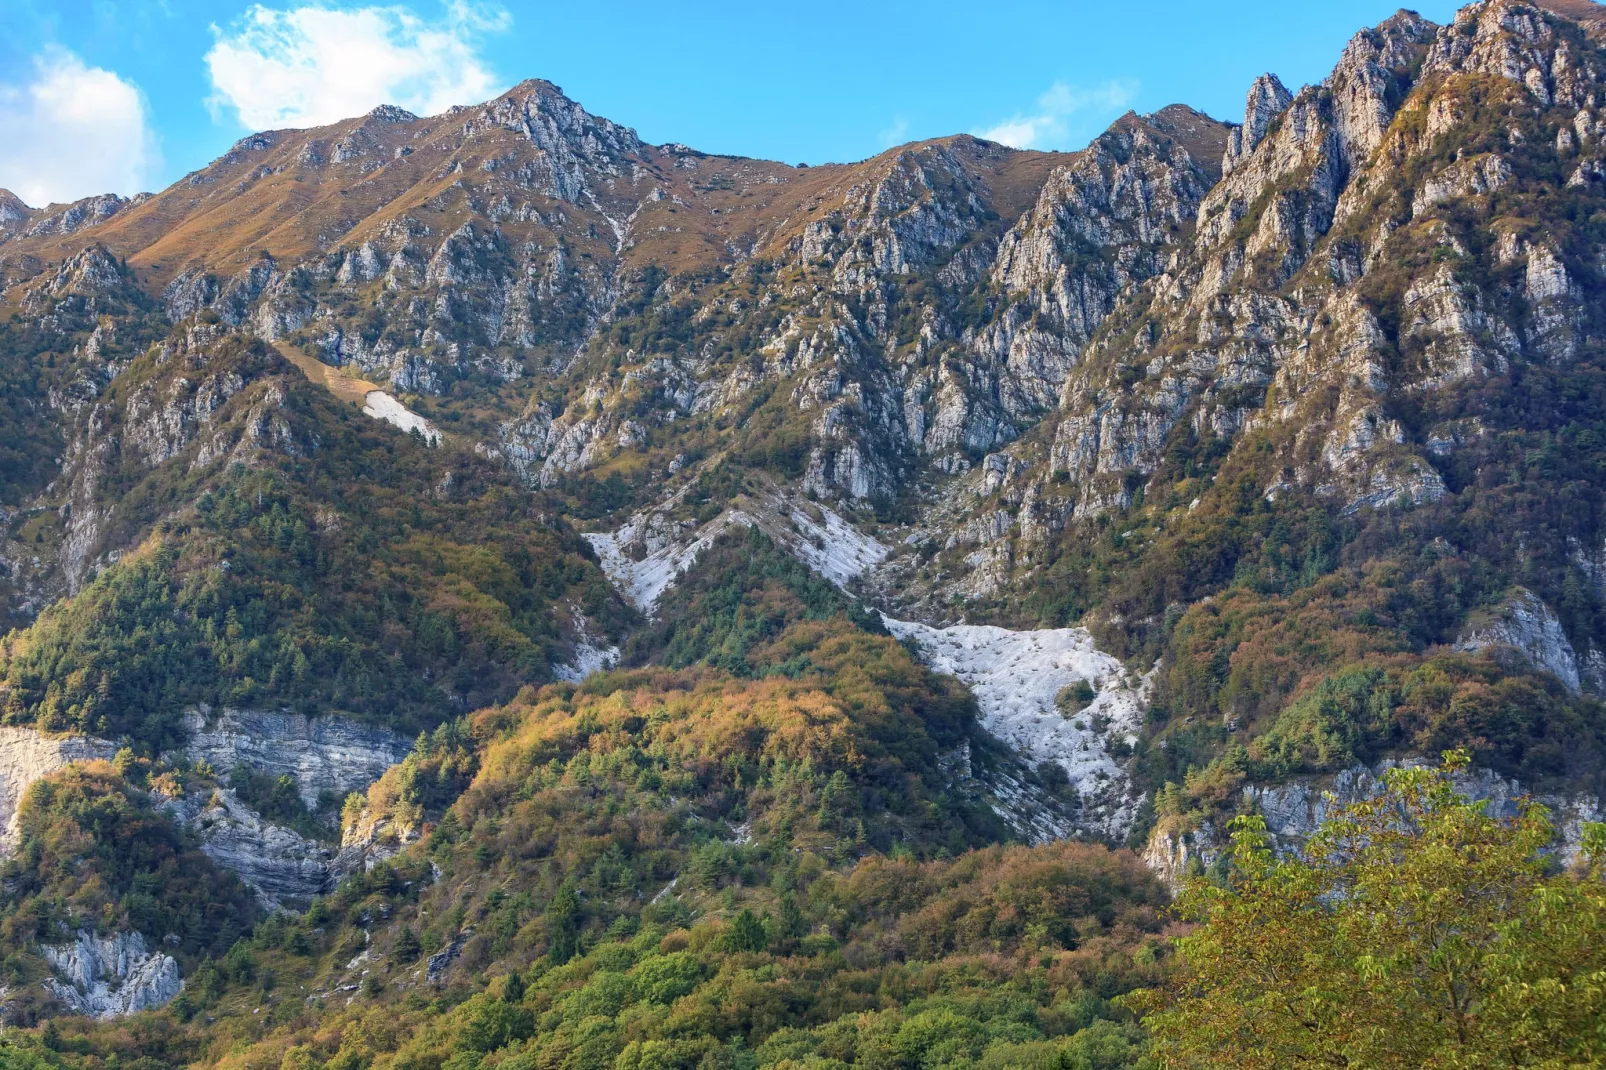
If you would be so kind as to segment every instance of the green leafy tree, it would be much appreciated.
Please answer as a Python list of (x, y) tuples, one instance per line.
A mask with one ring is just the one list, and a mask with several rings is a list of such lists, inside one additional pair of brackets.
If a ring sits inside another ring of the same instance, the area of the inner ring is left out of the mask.
[(1223, 886), (1193, 880), (1177, 904), (1181, 914), (1201, 924), (1179, 943), (1181, 965), (1165, 992), (1144, 992), (1128, 999), (1148, 1011), (1157, 1052), (1169, 1067), (1239, 1066), (1456, 1067), (1600, 1065), (1606, 1058), (1606, 889), (1601, 882), (1603, 828), (1589, 827), (1584, 874), (1559, 874), (1543, 851), (1554, 834), (1543, 807), (1526, 801), (1515, 818), (1499, 820), (1455, 792), (1451, 775), (1469, 761), (1464, 753), (1451, 753), (1442, 767), (1392, 770), (1380, 795), (1345, 809), (1322, 826), (1301, 857), (1275, 860), (1260, 817), (1239, 817), (1233, 827), (1232, 872)]

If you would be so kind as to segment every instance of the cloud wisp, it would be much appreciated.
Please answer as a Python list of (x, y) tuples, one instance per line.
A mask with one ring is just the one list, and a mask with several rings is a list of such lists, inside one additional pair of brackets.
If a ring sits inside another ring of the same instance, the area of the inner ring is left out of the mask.
[(1094, 118), (1110, 117), (1127, 109), (1136, 96), (1138, 84), (1131, 80), (1113, 80), (1091, 88), (1077, 87), (1058, 81), (1039, 98), (1032, 112), (1016, 115), (990, 128), (976, 132), (977, 136), (1019, 149), (1056, 147), (1062, 145), (1070, 134), (1072, 121), (1079, 116)]
[(60, 48), (49, 48), (34, 57), (32, 77), (21, 84), (0, 84), (0, 184), (34, 207), (109, 192), (129, 195), (140, 191), (159, 161), (146, 105), (139, 88), (110, 71), (86, 65), (77, 55)]
[(429, 23), (403, 7), (383, 5), (341, 10), (312, 5), (279, 10), (256, 4), (228, 29), (214, 28), (216, 40), (204, 58), (214, 91), (210, 101), (215, 110), (231, 110), (242, 126), (252, 130), (323, 125), (365, 113), (382, 104), (396, 105), (419, 114), (435, 114), (451, 106), (476, 102), (494, 95), (500, 84), (476, 47), (481, 34), (504, 31), (512, 22), (504, 10), (460, 2), (450, 5), (446, 19)]

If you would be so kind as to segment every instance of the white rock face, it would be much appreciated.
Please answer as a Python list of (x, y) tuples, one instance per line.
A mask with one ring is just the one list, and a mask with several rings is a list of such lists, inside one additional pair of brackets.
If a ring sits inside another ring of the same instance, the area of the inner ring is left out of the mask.
[[(592, 546), (604, 571), (619, 590), (640, 610), (650, 613), (663, 593), (728, 529), (745, 525), (748, 519), (744, 513), (732, 510), (724, 513), (693, 531), (687, 541), (666, 537), (654, 530), (656, 517), (651, 514), (639, 514), (613, 533), (588, 533), (583, 536)], [(634, 545), (646, 545), (649, 551), (638, 559), (631, 556), (629, 548)]]
[(406, 432), (417, 431), (432, 443), (439, 443), (440, 433), (430, 421), (402, 405), (395, 397), (383, 391), (371, 391), (365, 397), (364, 414), (391, 424)]
[(48, 737), (32, 729), (20, 727), (0, 727), (0, 855), (8, 854), (16, 848), (20, 834), (18, 810), (25, 792), (32, 783), (64, 768), (71, 762), (111, 758), (115, 752), (115, 745), (107, 741), (84, 737)]
[[(208, 762), (224, 779), (238, 762), (269, 776), (291, 775), (304, 804), (315, 809), (323, 795), (339, 798), (364, 790), (411, 751), (411, 741), (393, 732), (340, 718), (309, 718), (293, 712), (198, 708), (186, 712), (185, 725), (190, 737), (184, 753), (191, 760)], [(198, 836), (202, 850), (218, 865), (237, 874), (267, 910), (303, 906), (362, 863), (362, 858), (263, 819), (226, 787), (209, 794), (169, 801), (163, 808)]]
[(336, 849), (266, 820), (239, 800), (230, 789), (220, 788), (210, 793), (199, 793), (166, 803), (163, 807), (172, 818), (195, 833), (202, 851), (216, 864), (235, 873), (268, 911), (284, 908), (302, 908), (345, 874), (337, 865)]
[[(915, 639), (932, 669), (959, 679), (975, 692), (983, 727), (1033, 764), (1051, 761), (1064, 769), (1082, 801), (1081, 818), (1073, 824), (1036, 810), (1031, 791), (1007, 778), (992, 787), (1002, 814), (1021, 835), (1038, 842), (1062, 838), (1080, 829), (1103, 835), (1121, 836), (1130, 824), (1137, 799), (1129, 798), (1129, 778), (1108, 752), (1107, 740), (1135, 741), (1147, 700), (1147, 683), (1131, 681), (1117, 659), (1096, 649), (1086, 629), (1021, 630), (965, 625), (939, 628), (882, 617), (896, 637)], [(792, 500), (776, 492), (750, 497), (700, 527), (668, 519), (673, 498), (658, 510), (638, 514), (616, 532), (586, 534), (611, 581), (643, 611), (650, 612), (661, 596), (723, 532), (739, 527), (759, 527), (786, 551), (840, 587), (882, 562), (889, 549), (828, 508)], [(1067, 720), (1054, 706), (1059, 691), (1080, 679), (1091, 683), (1098, 695), (1081, 714)]]
[(571, 615), (579, 630), (574, 646), (571, 662), (555, 666), (553, 672), (557, 679), (578, 683), (597, 672), (609, 669), (619, 663), (620, 651), (617, 646), (607, 643), (605, 638), (592, 635), (586, 627), (586, 619), (577, 607), (570, 604)]
[(165, 1005), (179, 993), (183, 986), (176, 961), (170, 955), (149, 950), (141, 933), (123, 932), (102, 938), (82, 929), (70, 945), (42, 945), (41, 952), (59, 976), (46, 981), (44, 987), (76, 1013), (106, 1020)]
[(1518, 587), (1491, 618), (1471, 624), (1457, 641), (1456, 648), (1466, 652), (1477, 652), (1492, 647), (1506, 646), (1519, 651), (1538, 669), (1552, 673), (1573, 693), (1581, 691), (1581, 680), (1577, 656), (1556, 615), (1544, 601), (1526, 588)]
[(1143, 860), (1148, 868), (1175, 892), (1182, 887), (1184, 880), (1195, 867), (1207, 868), (1219, 858), (1225, 845), (1210, 820), (1204, 820), (1194, 829), (1170, 829), (1158, 827), (1151, 833), (1142, 855)]
[(611, 645), (605, 647), (592, 645), (587, 642), (575, 645), (573, 662), (555, 666), (553, 672), (556, 679), (577, 683), (583, 681), (592, 674), (612, 668), (617, 662), (620, 655), (619, 647)]
[[(961, 625), (939, 628), (882, 617), (887, 627), (896, 637), (916, 640), (932, 670), (963, 680), (976, 696), (982, 727), (1034, 763), (1053, 762), (1063, 767), (1082, 800), (1081, 827), (1104, 835), (1121, 836), (1130, 825), (1136, 800), (1128, 797), (1129, 777), (1108, 752), (1107, 740), (1117, 738), (1135, 742), (1147, 700), (1147, 683), (1132, 681), (1118, 660), (1096, 649), (1090, 632), (1077, 628), (1017, 631), (991, 626)], [(1098, 694), (1085, 710), (1068, 719), (1057, 710), (1055, 700), (1062, 688), (1086, 680)]]
[(723, 534), (731, 529), (758, 527), (780, 547), (841, 588), (883, 560), (890, 550), (827, 507), (793, 498), (778, 489), (755, 495), (744, 495), (737, 504), (701, 526), (672, 520), (666, 513), (677, 504), (678, 495), (655, 510), (640, 512), (615, 532), (584, 534), (597, 554), (604, 572), (639, 609), (650, 613), (661, 595)]
[[(337, 718), (313, 719), (287, 712), (224, 710), (211, 717), (204, 708), (188, 711), (184, 722), (192, 737), (184, 752), (190, 760), (210, 763), (223, 777), (238, 762), (271, 776), (292, 775), (304, 802), (312, 809), (326, 791), (338, 798), (366, 788), (411, 751), (410, 741), (392, 732)], [(208, 795), (168, 801), (162, 805), (174, 819), (197, 833), (203, 851), (218, 864), (241, 877), (267, 909), (304, 904), (363, 861), (267, 821), (225, 788)], [(3, 727), (0, 738), (0, 856), (15, 850), (19, 835), (18, 806), (29, 785), (78, 761), (112, 758), (117, 747), (109, 741), (83, 737), (51, 738), (27, 728)]]
[(288, 774), (295, 778), (300, 796), (309, 809), (316, 808), (321, 794), (328, 792), (338, 798), (365, 789), (392, 765), (402, 760), (411, 751), (411, 741), (386, 729), (363, 725), (341, 718), (310, 718), (294, 712), (200, 708), (187, 711), (183, 720), (190, 737), (184, 752), (193, 761), (206, 761), (224, 778), (235, 764), (242, 763), (273, 777)]

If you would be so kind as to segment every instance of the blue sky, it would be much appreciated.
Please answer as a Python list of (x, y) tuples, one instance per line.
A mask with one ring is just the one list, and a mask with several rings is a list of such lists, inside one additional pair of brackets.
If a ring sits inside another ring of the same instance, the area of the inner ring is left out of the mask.
[[(1220, 118), (1241, 119), (1243, 93), (1256, 74), (1272, 69), (1292, 88), (1323, 77), (1352, 33), (1393, 13), (1392, 0), (1150, 0), (1142, 4), (1089, 0), (996, 0), (989, 2), (839, 0), (682, 4), (658, 2), (522, 3), (505, 0), (418, 0), (398, 4), (161, 0), (0, 0), (0, 183), (34, 204), (97, 193), (157, 189), (214, 158), (245, 132), (260, 127), (316, 125), (388, 102), (427, 112), (486, 99), (525, 77), (549, 78), (593, 112), (634, 127), (650, 142), (680, 141), (700, 149), (814, 163), (860, 159), (898, 142), (967, 130), (1035, 148), (1076, 149), (1129, 107), (1145, 112), (1181, 100)], [(1445, 22), (1457, 5), (1437, 0), (1417, 5), (1423, 16)]]

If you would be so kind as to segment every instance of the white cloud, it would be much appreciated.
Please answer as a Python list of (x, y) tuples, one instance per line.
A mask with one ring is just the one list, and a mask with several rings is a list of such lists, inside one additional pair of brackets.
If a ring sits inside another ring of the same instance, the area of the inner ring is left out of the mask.
[(455, 104), (475, 103), (496, 94), (498, 81), (477, 53), (476, 38), (480, 34), (505, 30), (512, 22), (504, 9), (460, 1), (449, 4), (446, 20), (428, 23), (401, 6), (374, 6), (344, 10), (311, 5), (279, 11), (256, 4), (227, 31), (214, 27), (216, 42), (204, 57), (214, 89), (211, 104), (232, 109), (242, 125), (250, 129), (319, 126), (366, 113), (381, 104), (393, 104), (420, 114), (435, 114)]
[(906, 118), (900, 116), (896, 118), (891, 125), (879, 132), (878, 137), (879, 144), (884, 148), (889, 148), (904, 143), (907, 139), (910, 127)]
[(50, 48), (33, 59), (33, 78), (24, 84), (0, 85), (0, 183), (34, 207), (110, 192), (126, 195), (139, 192), (158, 161), (144, 101), (138, 89), (111, 71), (87, 66), (76, 55), (59, 48)]
[(1117, 114), (1127, 109), (1136, 95), (1137, 83), (1129, 80), (1114, 80), (1093, 88), (1074, 87), (1058, 81), (1038, 99), (1036, 109), (1028, 114), (1018, 114), (986, 130), (976, 132), (977, 136), (1016, 148), (1039, 148), (1061, 143), (1067, 138), (1071, 117), (1088, 112), (1095, 118)]

